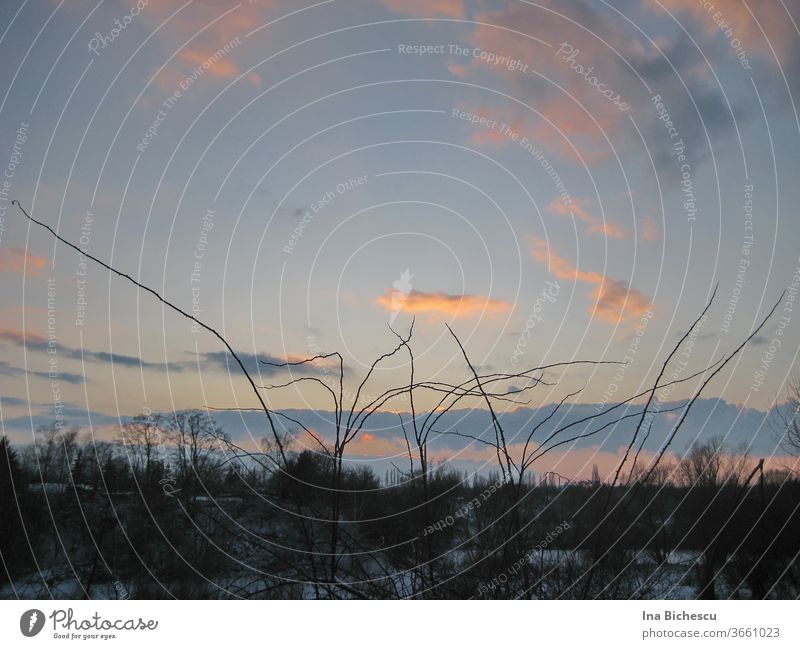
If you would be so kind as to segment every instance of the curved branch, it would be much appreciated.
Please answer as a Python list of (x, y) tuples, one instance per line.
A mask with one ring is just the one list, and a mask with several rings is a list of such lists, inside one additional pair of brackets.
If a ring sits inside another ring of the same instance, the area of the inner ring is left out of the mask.
[(241, 359), (228, 342), (218, 331), (169, 301), (153, 289), (137, 281), (127, 274), (116, 269), (83, 249), (60, 236), (52, 227), (30, 216), (17, 200), (13, 200), (11, 205), (16, 205), (29, 221), (47, 230), (59, 241), (120, 277), (127, 280), (131, 283), (154, 296), (157, 300), (177, 313), (190, 320), (214, 336), (220, 341), (235, 360), (247, 379), (267, 418), (272, 432), (281, 454), (283, 460), (286, 460), (284, 449), (274, 425), (270, 410), (260, 393), (256, 384)]

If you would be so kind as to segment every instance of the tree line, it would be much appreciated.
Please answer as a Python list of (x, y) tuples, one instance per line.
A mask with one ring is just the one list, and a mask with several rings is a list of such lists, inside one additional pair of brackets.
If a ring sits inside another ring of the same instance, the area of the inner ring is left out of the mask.
[[(500, 472), (468, 476), (445, 465), (404, 470), (388, 483), (379, 479), (368, 465), (347, 466), (337, 474), (336, 459), (284, 440), (283, 455), (265, 438), (259, 460), (230, 450), (229, 439), (206, 412), (190, 411), (166, 415), (141, 415), (123, 424), (115, 441), (99, 441), (75, 429), (39, 428), (34, 444), (15, 446), (0, 440), (0, 551), (2, 596), (93, 598), (513, 598), (796, 597), (800, 591), (798, 556), (800, 480), (788, 470), (765, 470), (762, 463), (725, 447), (719, 437), (694, 445), (681, 460), (666, 460), (636, 491), (594, 479), (557, 485), (547, 478), (511, 484)], [(338, 521), (330, 520), (332, 484), (338, 484)], [(599, 518), (604, 511), (620, 512), (613, 527)]]

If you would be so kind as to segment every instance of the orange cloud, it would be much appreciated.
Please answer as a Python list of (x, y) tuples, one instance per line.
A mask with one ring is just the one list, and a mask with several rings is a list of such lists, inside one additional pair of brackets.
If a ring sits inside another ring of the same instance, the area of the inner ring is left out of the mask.
[(425, 314), (429, 315), (440, 314), (451, 318), (470, 317), (479, 314), (495, 315), (508, 312), (514, 307), (509, 301), (494, 299), (487, 296), (459, 295), (450, 295), (442, 292), (430, 293), (413, 290), (407, 294), (393, 289), (387, 289), (385, 295), (377, 297), (377, 303), (384, 307), (387, 311), (396, 313), (400, 311), (414, 315)]
[[(235, 42), (238, 37), (243, 44), (245, 35), (269, 21), (266, 12), (275, 4), (270, 0), (262, 0), (257, 3), (223, 3), (212, 0), (195, 0), (182, 10), (183, 0), (160, 0), (156, 2), (150, 2), (137, 18), (154, 30), (158, 28), (158, 35), (168, 47), (174, 47), (175, 43), (187, 43), (169, 66), (160, 73), (158, 83), (163, 89), (173, 89), (194, 70), (200, 67), (210, 76), (221, 78), (235, 78), (242, 72), (235, 61), (237, 54), (235, 49), (241, 45)], [(259, 75), (248, 75), (249, 81), (255, 85), (261, 82)], [(130, 6), (136, 5), (137, 0), (127, 0)], [(228, 45), (228, 52), (219, 54)]]
[[(208, 67), (209, 74), (222, 77), (234, 77), (239, 74), (239, 70), (235, 64), (228, 58), (219, 58), (213, 64)], [(196, 66), (202, 66), (205, 62), (209, 61), (209, 57), (214, 55), (204, 51), (189, 49), (183, 49), (179, 55), (180, 59)]]
[(366, 457), (394, 457), (398, 458), (398, 465), (407, 461), (407, 449), (404, 440), (398, 437), (386, 438), (379, 438), (368, 433), (360, 433), (351, 443), (347, 448), (348, 455)]
[(573, 199), (571, 205), (565, 205), (560, 199), (555, 199), (548, 206), (549, 211), (555, 214), (566, 217), (574, 217), (584, 223), (588, 226), (587, 231), (590, 233), (599, 233), (613, 239), (624, 239), (629, 237), (629, 233), (625, 229), (618, 225), (595, 217), (588, 212), (581, 201)]
[(447, 66), (449, 71), (457, 76), (462, 77), (466, 76), (467, 70), (468, 72), (468, 67), (464, 65), (460, 64), (451, 64)]
[(581, 281), (595, 284), (599, 284), (603, 282), (604, 276), (595, 272), (580, 271), (576, 268), (566, 259), (557, 255), (551, 251), (546, 241), (533, 237), (529, 238), (529, 251), (531, 255), (537, 262), (548, 265), (549, 271), (556, 277), (565, 281)]
[(634, 321), (639, 319), (646, 313), (652, 310), (653, 306), (648, 298), (642, 293), (632, 288), (623, 281), (614, 280), (604, 277), (602, 282), (596, 286), (592, 293), (592, 298), (596, 301), (593, 309), (588, 309), (601, 319), (614, 324), (624, 321)]
[(464, 6), (462, 0), (383, 0), (383, 4), (391, 11), (395, 13), (419, 16), (425, 18), (441, 17), (456, 18), (463, 18), (464, 14)]
[(47, 263), (47, 259), (32, 254), (24, 247), (9, 247), (0, 249), (0, 271), (17, 272), (21, 273), (26, 271), (28, 275), (37, 276)]
[(586, 309), (593, 316), (615, 325), (627, 322), (634, 322), (653, 309), (652, 303), (643, 293), (630, 287), (626, 282), (611, 279), (602, 274), (590, 271), (581, 271), (572, 265), (569, 261), (553, 252), (545, 241), (531, 236), (529, 243), (529, 252), (537, 262), (548, 265), (550, 272), (558, 278), (567, 281), (578, 281), (595, 285), (590, 295), (594, 303)]

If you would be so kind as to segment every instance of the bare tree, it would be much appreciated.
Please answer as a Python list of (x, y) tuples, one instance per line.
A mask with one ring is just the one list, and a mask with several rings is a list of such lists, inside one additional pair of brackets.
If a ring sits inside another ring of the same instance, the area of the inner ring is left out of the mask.
[(190, 517), (194, 517), (196, 503), (202, 485), (210, 476), (212, 469), (216, 468), (213, 459), (221, 443), (226, 442), (228, 438), (224, 431), (212, 420), (209, 414), (194, 410), (176, 412), (166, 418), (168, 439), (174, 448), (173, 453), (177, 470), (177, 488), (175, 492), (184, 504)]
[[(774, 415), (773, 424), (778, 441), (785, 452), (795, 458), (800, 458), (800, 373), (795, 372), (788, 382), (786, 402), (774, 408)], [(794, 471), (798, 468), (795, 463)]]
[(156, 463), (159, 459), (159, 450), (164, 440), (166, 423), (165, 418), (159, 414), (140, 414), (123, 423), (120, 429), (118, 440), (125, 450), (132, 470), (136, 476), (148, 483), (152, 480)]

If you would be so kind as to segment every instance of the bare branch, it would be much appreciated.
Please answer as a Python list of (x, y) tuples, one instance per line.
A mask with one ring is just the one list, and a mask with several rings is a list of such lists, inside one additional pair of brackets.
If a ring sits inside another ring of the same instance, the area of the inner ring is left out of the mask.
[(285, 458), (284, 450), (277, 434), (271, 414), (271, 411), (259, 391), (253, 379), (241, 359), (228, 342), (218, 331), (182, 309), (163, 297), (157, 292), (151, 288), (142, 284), (127, 274), (117, 270), (108, 264), (76, 245), (63, 238), (54, 230), (50, 226), (31, 217), (18, 201), (13, 200), (12, 204), (17, 206), (29, 221), (47, 230), (58, 240), (87, 258), (92, 260), (116, 275), (127, 280), (139, 288), (151, 294), (159, 301), (177, 313), (194, 322), (219, 340), (235, 360), (247, 379), (268, 420), (272, 432), (281, 454)]

